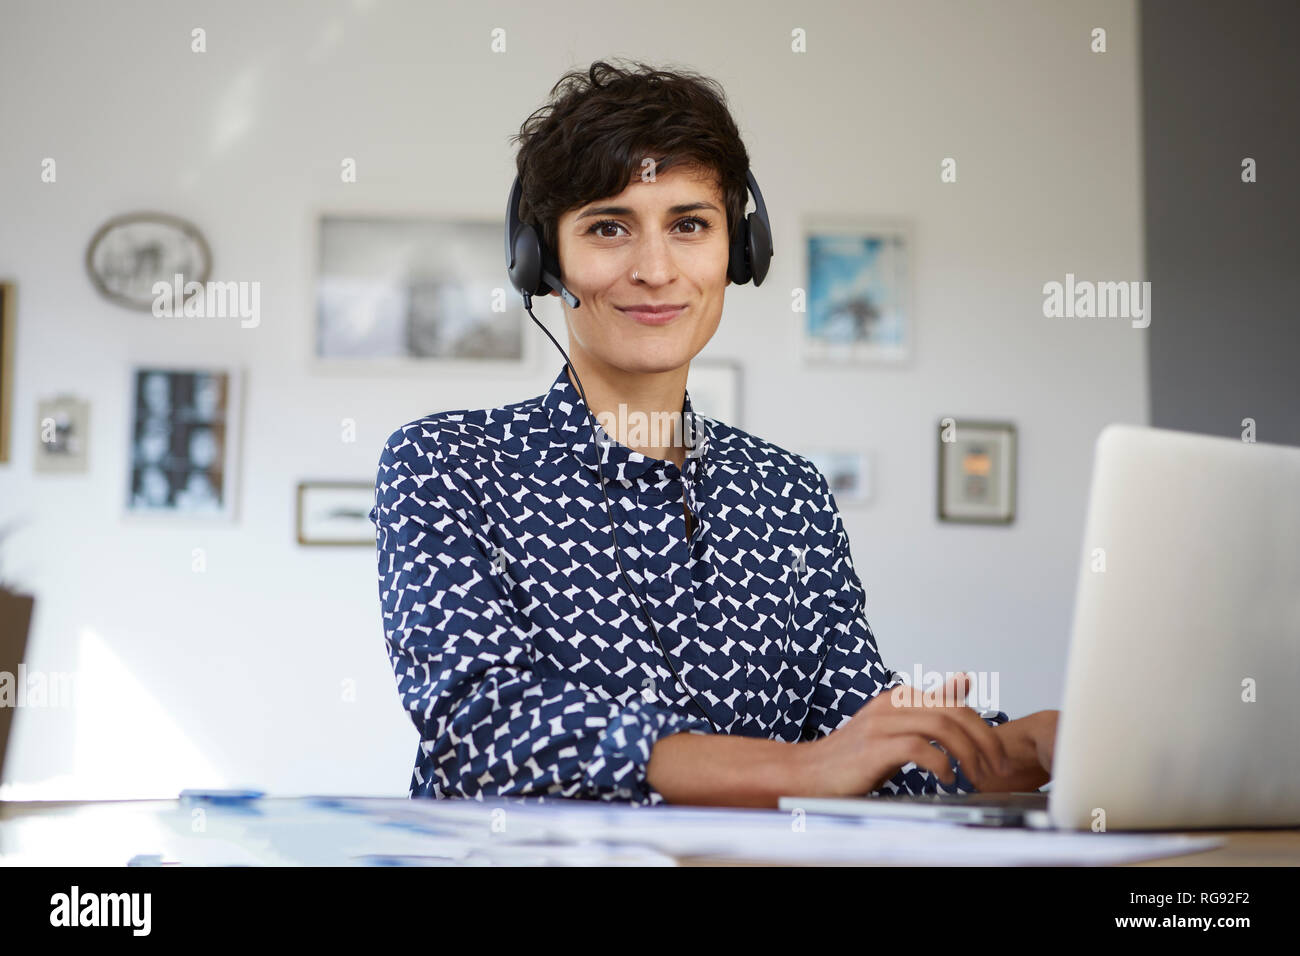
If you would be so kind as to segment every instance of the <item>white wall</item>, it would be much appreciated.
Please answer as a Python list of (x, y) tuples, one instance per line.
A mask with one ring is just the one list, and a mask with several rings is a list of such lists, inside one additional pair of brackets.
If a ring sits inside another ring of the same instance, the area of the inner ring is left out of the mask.
[[(1066, 274), (1119, 280), (1143, 277), (1134, 2), (720, 3), (616, 7), (599, 0), (563, 4), (285, 3), (6, 3), (0, 50), (0, 275), (17, 282), (19, 299), (13, 456), (0, 470), (0, 519), (26, 522), (3, 546), (5, 574), (39, 597), (28, 667), (77, 673), (77, 707), (19, 712), (6, 796), (172, 795), (184, 786), (256, 786), (272, 792), (405, 793), (416, 745), (384, 652), (373, 552), (297, 548), (291, 506), (301, 478), (372, 479), (383, 439), (398, 425), (430, 410), (503, 404), (540, 393), (560, 364), (536, 329), (533, 366), (509, 380), (466, 376), (351, 377), (311, 369), (313, 217), (321, 209), (406, 210), (500, 218), (513, 169), (508, 138), (565, 69), (615, 55), (686, 66), (718, 78), (727, 89), (776, 227), (776, 257), (764, 287), (731, 287), (720, 331), (704, 355), (740, 359), (746, 368), (744, 427), (794, 451), (836, 443), (876, 453), (876, 501), (844, 515), (886, 663), (895, 668), (999, 670), (1002, 707), (1014, 716), (1059, 704), (1093, 438), (1107, 421), (1146, 422), (1145, 337), (1122, 320), (1045, 320), (1041, 285)], [(229, 525), (133, 523), (123, 518), (130, 365), (148, 362), (238, 364), (246, 373), (239, 519)], [(816, 213), (909, 216), (916, 225), (916, 354), (907, 368), (805, 369), (794, 362), (800, 317), (790, 314), (790, 289), (800, 284), (798, 220)], [(241, 330), (237, 320), (166, 322), (99, 299), (81, 267), (87, 239), (110, 216), (141, 207), (176, 212), (206, 230), (218, 279), (261, 282), (261, 325)], [(943, 415), (1010, 418), (1020, 426), (1019, 515), (1011, 529), (938, 524), (934, 516), (935, 424)], [(34, 475), (35, 401), (67, 390), (91, 401), (91, 470), (80, 476)], [(1109, 53), (1088, 52), (1091, 27), (1108, 28)], [(340, 183), (341, 157), (357, 157), (360, 182)], [(958, 183), (939, 183), (939, 161), (957, 158)], [(208, 53), (189, 52), (190, 29), (207, 29)], [(791, 29), (807, 30), (808, 53), (789, 53)], [(489, 52), (490, 30), (506, 29), (508, 53)], [(40, 182), (42, 158), (56, 158), (58, 183)], [(192, 548), (207, 549), (207, 573), (191, 572)], [(339, 440), (343, 417), (359, 423), (356, 443)], [(356, 681), (356, 702), (342, 701), (342, 681)]]

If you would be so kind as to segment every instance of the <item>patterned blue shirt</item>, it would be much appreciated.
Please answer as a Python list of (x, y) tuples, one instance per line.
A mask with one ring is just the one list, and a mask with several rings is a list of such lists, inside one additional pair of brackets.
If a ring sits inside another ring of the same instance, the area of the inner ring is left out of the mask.
[[(435, 797), (554, 796), (659, 804), (665, 799), (645, 778), (654, 742), (670, 734), (714, 732), (673, 676), (617, 569), (585, 406), (563, 367), (546, 395), (502, 407), (434, 413), (395, 430), (381, 454), (372, 520), (377, 526), (379, 585), (386, 642), (402, 702), (421, 735), (409, 794)], [(865, 594), (851, 560), (848, 539), (827, 481), (810, 461), (726, 424), (699, 415), (700, 437), (682, 467), (632, 451), (598, 427), (607, 491), (616, 519), (626, 572), (640, 592), (678, 672), (723, 733), (793, 742), (814, 740), (834, 731), (881, 691), (904, 681), (883, 665), (865, 615)], [(972, 792), (976, 788), (960, 774), (952, 786), (910, 762), (876, 792)], [(687, 538), (683, 500), (697, 519)], [(984, 719), (992, 725), (1008, 720), (1001, 711)]]

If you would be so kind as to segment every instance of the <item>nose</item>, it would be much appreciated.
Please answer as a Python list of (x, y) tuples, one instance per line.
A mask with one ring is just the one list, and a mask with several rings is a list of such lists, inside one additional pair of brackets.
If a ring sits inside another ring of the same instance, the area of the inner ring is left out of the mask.
[(671, 246), (668, 239), (661, 235), (652, 235), (643, 239), (638, 246), (634, 258), (632, 271), (636, 274), (639, 280), (651, 285), (662, 285), (674, 278), (677, 270), (673, 258)]

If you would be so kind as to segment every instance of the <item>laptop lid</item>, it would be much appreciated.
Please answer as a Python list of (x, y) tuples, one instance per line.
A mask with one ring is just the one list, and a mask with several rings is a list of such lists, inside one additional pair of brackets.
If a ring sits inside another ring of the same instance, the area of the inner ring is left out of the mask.
[(1049, 807), (1052, 822), (1060, 828), (1106, 830), (1300, 825), (1300, 568), (1300, 448), (1125, 425), (1110, 425), (1097, 438)]

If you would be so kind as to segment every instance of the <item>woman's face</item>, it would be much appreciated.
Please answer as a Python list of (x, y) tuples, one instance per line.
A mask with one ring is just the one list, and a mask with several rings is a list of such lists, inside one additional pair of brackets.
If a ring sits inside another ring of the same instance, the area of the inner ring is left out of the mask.
[[(576, 310), (565, 305), (571, 350), (611, 367), (633, 373), (653, 373), (681, 368), (703, 349), (718, 327), (723, 305), (729, 247), (724, 199), (712, 171), (681, 165), (657, 174), (654, 181), (635, 180), (620, 194), (566, 211), (558, 223), (558, 252), (564, 284), (581, 302)], [(653, 322), (632, 313), (629, 307), (671, 305), (684, 307), (675, 316)]]

